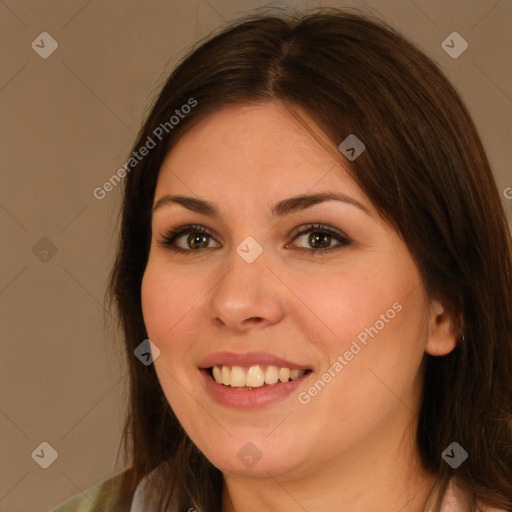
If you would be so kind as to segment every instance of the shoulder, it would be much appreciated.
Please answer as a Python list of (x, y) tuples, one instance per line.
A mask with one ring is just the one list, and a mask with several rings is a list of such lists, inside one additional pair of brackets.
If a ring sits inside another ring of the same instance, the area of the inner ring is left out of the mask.
[(116, 475), (111, 476), (97, 483), (88, 489), (72, 497), (50, 512), (96, 512), (100, 511), (105, 512), (120, 512), (118, 503), (119, 495), (119, 487), (123, 476), (127, 470)]

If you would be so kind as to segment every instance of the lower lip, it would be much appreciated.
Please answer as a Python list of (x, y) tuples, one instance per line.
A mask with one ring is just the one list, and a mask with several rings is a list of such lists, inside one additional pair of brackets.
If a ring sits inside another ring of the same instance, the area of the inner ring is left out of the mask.
[(277, 383), (273, 385), (256, 388), (250, 390), (233, 388), (219, 384), (213, 379), (208, 370), (202, 368), (200, 372), (205, 382), (209, 394), (220, 404), (230, 407), (246, 409), (252, 409), (267, 406), (278, 402), (289, 396), (307, 379), (312, 375), (312, 371), (299, 378), (285, 383)]

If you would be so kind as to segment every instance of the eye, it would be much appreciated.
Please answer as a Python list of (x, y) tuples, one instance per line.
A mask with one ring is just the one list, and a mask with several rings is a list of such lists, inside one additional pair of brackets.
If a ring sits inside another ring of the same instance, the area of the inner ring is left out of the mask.
[[(307, 234), (309, 234), (306, 240), (306, 242), (314, 247), (311, 249), (299, 247), (299, 250), (315, 253), (324, 253), (328, 251), (332, 251), (351, 244), (351, 240), (342, 233), (327, 226), (320, 224), (310, 224), (312, 225), (303, 226), (296, 232), (293, 240), (303, 237)], [(331, 248), (330, 245), (333, 239), (340, 243)]]
[[(212, 235), (205, 227), (198, 225), (187, 225), (168, 232), (156, 243), (161, 247), (167, 248), (175, 252), (190, 254), (194, 252), (198, 252), (208, 248), (209, 238), (213, 239)], [(307, 243), (314, 247), (310, 249), (302, 247), (297, 247), (301, 251), (305, 251), (311, 253), (324, 253), (328, 251), (332, 251), (351, 244), (351, 240), (342, 233), (327, 226), (320, 224), (311, 224), (302, 227), (295, 231), (293, 238), (295, 240), (308, 234)], [(333, 239), (339, 243), (333, 247), (329, 247)], [(183, 238), (181, 246), (177, 243)]]
[[(208, 238), (213, 238), (210, 232), (202, 226), (198, 225), (188, 225), (170, 231), (164, 235), (162, 239), (157, 242), (159, 246), (167, 248), (180, 253), (188, 253), (197, 252), (198, 249), (206, 249), (208, 245)], [(184, 241), (184, 246), (180, 246), (176, 244), (178, 240), (185, 237), (187, 235)]]

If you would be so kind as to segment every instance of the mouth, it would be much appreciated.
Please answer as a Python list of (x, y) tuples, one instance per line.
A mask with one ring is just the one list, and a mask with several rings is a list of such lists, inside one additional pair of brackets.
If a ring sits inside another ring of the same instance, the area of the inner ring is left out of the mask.
[(312, 379), (315, 373), (314, 366), (301, 362), (289, 360), (267, 352), (251, 352), (243, 353), (227, 351), (212, 353), (199, 362), (198, 369), (203, 378), (204, 388), (208, 396), (222, 406), (238, 410), (259, 409), (274, 405), (293, 396), (297, 389), (307, 385), (307, 381)]
[(217, 365), (204, 369), (208, 376), (218, 384), (232, 389), (252, 391), (263, 388), (268, 388), (278, 386), (282, 384), (301, 379), (313, 371), (310, 369), (298, 368), (294, 368), (272, 365), (257, 364), (252, 366), (239, 366)]

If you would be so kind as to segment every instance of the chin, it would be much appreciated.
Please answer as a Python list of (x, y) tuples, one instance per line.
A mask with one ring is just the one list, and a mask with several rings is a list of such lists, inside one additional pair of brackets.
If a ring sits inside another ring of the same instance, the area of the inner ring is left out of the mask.
[(224, 444), (217, 444), (202, 451), (211, 463), (225, 474), (235, 474), (243, 476), (268, 478), (269, 474), (273, 476), (291, 472), (303, 464), (300, 463), (308, 459), (303, 453), (297, 452), (298, 442), (290, 442), (290, 438), (277, 437), (271, 440), (266, 432), (265, 434), (253, 435), (236, 435)]

